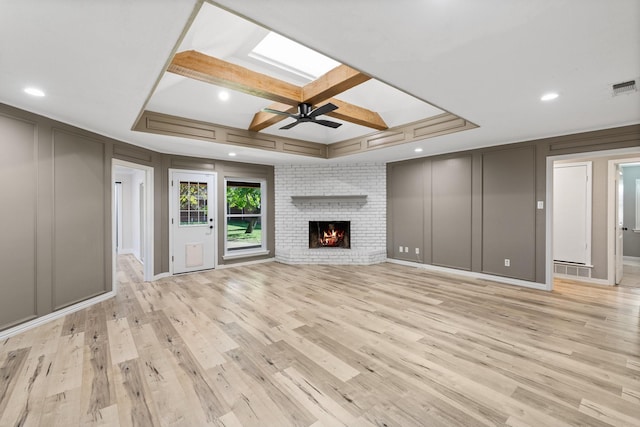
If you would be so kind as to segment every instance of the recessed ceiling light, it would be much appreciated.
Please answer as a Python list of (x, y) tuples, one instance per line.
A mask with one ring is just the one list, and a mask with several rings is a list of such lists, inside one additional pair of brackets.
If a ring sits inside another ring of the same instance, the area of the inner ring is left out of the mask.
[(419, 153), (423, 151), (423, 149), (421, 148), (416, 148), (415, 147), (414, 152)]
[(44, 97), (45, 95), (45, 93), (41, 90), (37, 88), (33, 87), (28, 87), (24, 89), (24, 92), (30, 95), (38, 97)]
[(235, 157), (237, 154), (234, 152), (230, 152), (229, 151), (228, 156), (233, 157)]
[(229, 100), (230, 96), (229, 92), (225, 91), (221, 91), (218, 93), (218, 97), (221, 101), (225, 101)]
[(543, 101), (548, 101), (556, 99), (559, 96), (558, 93), (557, 93), (551, 92), (553, 93), (547, 93), (543, 95), (540, 99)]

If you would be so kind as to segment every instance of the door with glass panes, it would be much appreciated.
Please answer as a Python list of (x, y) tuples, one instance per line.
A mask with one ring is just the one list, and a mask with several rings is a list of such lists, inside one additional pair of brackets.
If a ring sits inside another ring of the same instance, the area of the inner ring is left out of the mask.
[(171, 256), (172, 272), (175, 274), (215, 268), (216, 254), (215, 193), (215, 173), (173, 171), (170, 175), (171, 205), (171, 212), (170, 225), (172, 232), (172, 252)]

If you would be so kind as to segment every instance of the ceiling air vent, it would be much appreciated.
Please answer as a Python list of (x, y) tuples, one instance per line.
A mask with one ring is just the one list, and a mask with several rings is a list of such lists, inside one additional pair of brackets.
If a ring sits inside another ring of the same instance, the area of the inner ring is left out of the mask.
[(615, 96), (623, 94), (637, 91), (636, 81), (635, 80), (631, 80), (629, 81), (616, 84), (613, 84), (612, 88), (613, 90), (613, 96)]

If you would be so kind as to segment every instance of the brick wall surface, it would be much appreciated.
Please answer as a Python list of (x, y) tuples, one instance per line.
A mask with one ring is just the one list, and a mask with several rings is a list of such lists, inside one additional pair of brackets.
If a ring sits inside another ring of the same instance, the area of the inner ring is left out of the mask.
[[(319, 165), (275, 165), (275, 227), (276, 261), (294, 264), (370, 264), (382, 262), (386, 259), (386, 165), (379, 163), (344, 164)], [(333, 248), (309, 249), (308, 232), (308, 221), (343, 221), (350, 221), (351, 249)], [(292, 201), (291, 196), (344, 196), (367, 195), (366, 201), (339, 201), (330, 199), (321, 201)]]

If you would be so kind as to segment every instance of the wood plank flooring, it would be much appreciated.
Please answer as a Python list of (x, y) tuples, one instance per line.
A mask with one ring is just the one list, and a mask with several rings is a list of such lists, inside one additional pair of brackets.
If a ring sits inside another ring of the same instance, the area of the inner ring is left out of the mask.
[(614, 288), (559, 281), (552, 293), (433, 273), (414, 268), (390, 264), (370, 266), (293, 266), (271, 263), (178, 276), (151, 283), (142, 282), (141, 267), (129, 256), (120, 257), (118, 297), (0, 342), (0, 426), (314, 426), (639, 426), (640, 418), (640, 284)]

